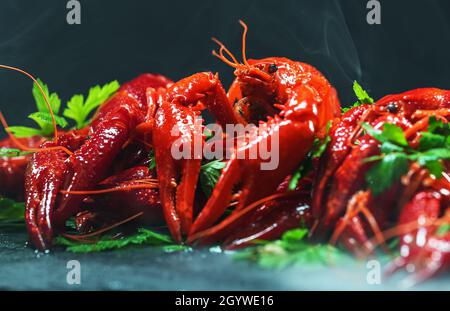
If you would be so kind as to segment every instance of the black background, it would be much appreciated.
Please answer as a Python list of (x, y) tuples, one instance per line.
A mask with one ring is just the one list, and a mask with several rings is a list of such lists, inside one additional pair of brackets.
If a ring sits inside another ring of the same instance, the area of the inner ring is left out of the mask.
[[(199, 71), (218, 71), (226, 86), (231, 82), (233, 70), (211, 56), (211, 51), (215, 46), (209, 38), (216, 35), (239, 56), (242, 30), (237, 21), (242, 17), (249, 26), (248, 57), (283, 56), (309, 63), (321, 70), (337, 88), (343, 105), (347, 105), (354, 101), (351, 88), (352, 80), (359, 80), (375, 99), (388, 94), (419, 87), (450, 88), (450, 0), (405, 1), (381, 0), (382, 25), (368, 25), (366, 18), (366, 0), (299, 0), (263, 1), (259, 0), (221, 1), (202, 0), (192, 1), (166, 1), (132, 0), (121, 1), (81, 0), (81, 25), (68, 25), (66, 21), (66, 0), (50, 1), (2, 0), (0, 4), (0, 63), (21, 67), (42, 79), (65, 100), (75, 93), (85, 93), (91, 86), (116, 79), (123, 82), (143, 72), (159, 72), (175, 80)], [(0, 74), (0, 107), (11, 124), (28, 123), (26, 116), (35, 110), (31, 94), (32, 82), (16, 73), (2, 70)]]

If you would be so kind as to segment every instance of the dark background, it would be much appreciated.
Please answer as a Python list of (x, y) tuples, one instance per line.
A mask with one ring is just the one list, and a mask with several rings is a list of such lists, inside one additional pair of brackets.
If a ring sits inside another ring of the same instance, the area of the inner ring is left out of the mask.
[[(226, 86), (232, 80), (232, 70), (209, 54), (215, 46), (210, 40), (210, 36), (218, 36), (235, 54), (240, 55), (242, 30), (237, 21), (241, 18), (249, 24), (248, 57), (284, 56), (312, 64), (324, 73), (336, 87), (343, 105), (353, 102), (352, 81), (357, 79), (375, 98), (413, 88), (430, 86), (450, 88), (450, 0), (393, 1), (381, 0), (382, 25), (368, 25), (366, 21), (366, 0), (321, 0), (263, 1), (259, 0), (221, 1), (202, 0), (194, 1), (155, 1), (133, 0), (119, 1), (81, 0), (82, 25), (70, 25), (66, 23), (66, 0), (50, 1), (2, 0), (0, 6), (0, 63), (21, 67), (42, 79), (65, 100), (75, 93), (86, 93), (89, 87), (116, 79), (123, 82), (143, 72), (158, 72), (176, 79), (204, 70), (219, 71)], [(31, 95), (32, 82), (16, 73), (2, 70), (0, 74), (0, 107), (11, 124), (27, 123), (26, 116), (35, 110)]]

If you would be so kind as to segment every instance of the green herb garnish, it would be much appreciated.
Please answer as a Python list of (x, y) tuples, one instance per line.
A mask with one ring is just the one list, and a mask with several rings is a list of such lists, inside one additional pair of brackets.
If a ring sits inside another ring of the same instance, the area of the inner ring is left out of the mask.
[(6, 221), (10, 222), (13, 221), (20, 222), (24, 220), (25, 204), (22, 202), (17, 202), (8, 198), (0, 197), (0, 221)]
[(320, 158), (325, 151), (327, 147), (331, 140), (331, 138), (329, 135), (329, 131), (331, 127), (331, 121), (327, 123), (326, 134), (325, 138), (321, 140), (316, 137), (314, 141), (313, 146), (300, 166), (294, 173), (291, 178), (288, 186), (288, 190), (293, 191), (297, 188), (298, 182), (308, 174), (313, 168), (313, 159)]
[(422, 132), (418, 150), (412, 149), (408, 143), (403, 130), (394, 124), (385, 123), (382, 130), (376, 130), (367, 123), (361, 124), (367, 133), (381, 143), (381, 155), (372, 157), (365, 160), (367, 162), (377, 161), (377, 162), (366, 174), (366, 182), (374, 195), (379, 195), (400, 179), (400, 177), (407, 173), (410, 161), (415, 161), (421, 166), (427, 168), (430, 174), (437, 178), (441, 178), (444, 167), (441, 161), (450, 159), (450, 149), (448, 125), (438, 120), (434, 117), (430, 117), (430, 125), (427, 132)]
[(25, 208), (25, 204), (21, 202), (17, 202), (8, 198), (0, 197), (0, 227), (2, 228), (7, 226), (16, 225), (23, 225), (24, 223)]
[(200, 185), (202, 190), (207, 197), (211, 196), (213, 190), (221, 174), (222, 170), (226, 165), (226, 163), (219, 160), (215, 160), (205, 164), (201, 166), (200, 176), (199, 177)]
[(450, 233), (450, 224), (444, 224), (442, 225), (437, 229), (436, 234), (441, 237), (445, 236), (449, 231)]
[(65, 246), (67, 251), (78, 253), (88, 253), (104, 251), (116, 249), (122, 249), (122, 248), (134, 245), (142, 245), (159, 246), (168, 251), (173, 251), (188, 250), (189, 247), (178, 245), (175, 244), (170, 236), (146, 229), (140, 227), (137, 232), (134, 234), (118, 238), (114, 238), (112, 235), (108, 234), (103, 235), (99, 240), (94, 243), (84, 243), (67, 239), (67, 238), (60, 236), (55, 238), (55, 245)]
[(154, 170), (156, 167), (156, 161), (154, 152), (153, 149), (150, 153), (150, 159), (149, 168), (150, 170)]
[(319, 244), (313, 245), (304, 240), (308, 236), (308, 229), (295, 229), (285, 232), (280, 240), (272, 241), (258, 241), (259, 246), (238, 251), (235, 255), (235, 259), (244, 260), (249, 260), (256, 263), (263, 268), (272, 269), (281, 269), (291, 265), (314, 264), (325, 265), (343, 258), (342, 253), (337, 249), (330, 245), (321, 245)]
[(354, 81), (353, 88), (353, 90), (357, 98), (357, 101), (350, 107), (342, 108), (342, 113), (344, 113), (355, 107), (357, 107), (364, 104), (372, 104), (374, 103), (374, 99), (369, 96), (368, 94), (361, 86), (357, 81)]
[(17, 157), (24, 156), (30, 154), (30, 152), (22, 151), (18, 149), (12, 148), (0, 148), (0, 157), (8, 157), (6, 158), (13, 157)]
[[(9, 129), (13, 135), (20, 138), (23, 137), (30, 137), (38, 135), (41, 136), (48, 137), (52, 136), (54, 131), (52, 119), (50, 112), (46, 104), (44, 97), (41, 93), (36, 83), (33, 86), (33, 95), (36, 105), (38, 111), (27, 116), (38, 124), (39, 128), (35, 128), (23, 126), (11, 126)], [(61, 105), (61, 101), (59, 97), (56, 93), (50, 93), (47, 85), (43, 83), (40, 79), (37, 79), (38, 82), (45, 94), (49, 102), (51, 108), (54, 115), (55, 121), (60, 127), (67, 127), (67, 121), (62, 117), (58, 115)]]
[(91, 121), (87, 119), (91, 113), (104, 102), (114, 93), (118, 90), (120, 86), (117, 81), (113, 81), (101, 87), (98, 85), (90, 89), (85, 101), (84, 96), (79, 94), (72, 97), (67, 104), (67, 108), (64, 110), (63, 115), (68, 118), (74, 120), (76, 123), (76, 128), (80, 129), (86, 126)]

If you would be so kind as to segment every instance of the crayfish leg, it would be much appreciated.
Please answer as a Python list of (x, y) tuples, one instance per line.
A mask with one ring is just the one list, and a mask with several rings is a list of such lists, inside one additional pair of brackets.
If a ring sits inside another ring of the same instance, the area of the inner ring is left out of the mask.
[(86, 135), (85, 131), (74, 131), (58, 136), (58, 145), (51, 141), (41, 144), (41, 151), (33, 154), (28, 165), (25, 176), (26, 202), (25, 220), (30, 236), (31, 240), (36, 247), (41, 250), (47, 249), (51, 246), (53, 237), (53, 228), (52, 223), (54, 212), (67, 168), (67, 152), (53, 148), (60, 146), (73, 150), (83, 143)]
[(201, 166), (201, 160), (197, 159), (192, 159), (183, 161), (182, 166), (182, 174), (181, 181), (177, 189), (176, 196), (176, 200), (177, 204), (176, 208), (181, 221), (181, 229), (184, 234), (188, 234), (192, 225), (193, 217), (193, 204), (195, 197), (196, 187), (191, 186), (197, 184)]
[(53, 237), (53, 229), (51, 223), (51, 219), (56, 201), (58, 195), (63, 181), (66, 168), (65, 162), (67, 155), (61, 151), (46, 151), (35, 153), (32, 158), (27, 169), (25, 181), (26, 195), (26, 205), (25, 220), (30, 237), (32, 242), (38, 249), (43, 250), (50, 248)]
[(209, 200), (196, 219), (190, 230), (189, 235), (191, 235), (204, 230), (211, 226), (226, 210), (229, 206), (232, 196), (233, 187), (237, 184), (241, 177), (241, 170), (239, 161), (234, 155), (228, 162), (222, 172)]
[[(66, 191), (79, 191), (94, 188), (98, 182), (105, 178), (108, 171), (116, 157), (129, 137), (130, 130), (133, 126), (133, 117), (125, 107), (117, 110), (112, 118), (107, 119), (95, 128), (91, 136), (67, 161), (67, 170), (64, 185)], [(85, 196), (64, 194), (61, 199), (60, 203), (54, 214), (54, 222), (59, 227), (64, 226), (66, 220), (71, 216), (79, 212), (80, 205)]]

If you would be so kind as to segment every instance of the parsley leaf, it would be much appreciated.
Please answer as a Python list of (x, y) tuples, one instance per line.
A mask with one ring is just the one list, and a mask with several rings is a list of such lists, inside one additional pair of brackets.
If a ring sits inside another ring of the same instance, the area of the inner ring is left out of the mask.
[(365, 159), (365, 162), (380, 161), (369, 170), (366, 174), (366, 181), (374, 195), (378, 195), (387, 189), (403, 175), (407, 172), (409, 165), (409, 161), (416, 161), (419, 165), (428, 169), (429, 173), (437, 178), (441, 178), (444, 167), (442, 160), (446, 160), (450, 159), (450, 150), (448, 142), (448, 136), (450, 132), (447, 125), (431, 116), (429, 124), (428, 132), (422, 132), (418, 150), (410, 148), (402, 129), (396, 125), (385, 123), (382, 131), (375, 129), (367, 123), (361, 124), (367, 133), (381, 143), (381, 155), (375, 156)]
[(191, 248), (175, 245), (170, 236), (162, 234), (143, 228), (139, 228), (135, 234), (119, 238), (114, 238), (109, 235), (104, 235), (99, 240), (94, 243), (84, 243), (70, 240), (61, 236), (55, 238), (55, 245), (66, 246), (66, 250), (75, 253), (87, 253), (118, 249), (133, 245), (143, 245), (160, 246), (165, 250), (170, 251), (187, 250)]
[(383, 157), (381, 161), (373, 166), (366, 174), (366, 181), (372, 192), (376, 196), (380, 194), (387, 189), (396, 181), (402, 176), (407, 173), (409, 167), (407, 155), (403, 153), (390, 153)]
[(387, 142), (403, 147), (408, 147), (408, 143), (402, 129), (394, 124), (386, 123), (383, 126), (383, 131), (378, 130), (373, 128), (372, 126), (367, 123), (362, 123), (362, 126), (367, 133), (374, 138), (379, 141), (383, 143)]
[(419, 150), (426, 150), (434, 148), (440, 148), (445, 147), (446, 143), (446, 137), (441, 135), (435, 134), (428, 132), (423, 132), (419, 142)]
[(8, 198), (0, 197), (0, 225), (15, 223), (24, 223), (25, 207), (25, 203), (17, 202)]
[(408, 147), (408, 143), (402, 128), (399, 127), (393, 124), (387, 123), (385, 123), (383, 127), (383, 135), (387, 140), (388, 141), (403, 147)]
[(150, 159), (149, 168), (150, 170), (154, 170), (156, 167), (156, 161), (154, 152), (153, 149), (150, 153)]
[(440, 120), (436, 120), (438, 119), (434, 116), (431, 116), (429, 119), (429, 123), (428, 132), (435, 134), (437, 134), (442, 135), (447, 137), (450, 136), (450, 125), (449, 123), (445, 123)]
[(42, 132), (41, 130), (29, 127), (21, 126), (11, 126), (7, 128), (15, 137), (20, 138), (25, 138), (34, 136), (38, 136), (42, 134)]
[(357, 81), (354, 81), (353, 88), (355, 94), (360, 104), (373, 104), (374, 102), (373, 98), (371, 98), (368, 94), (361, 86)]
[(350, 110), (355, 107), (357, 107), (363, 104), (373, 104), (374, 102), (373, 98), (371, 98), (368, 94), (361, 86), (357, 81), (354, 81), (353, 88), (353, 90), (358, 100), (350, 107), (348, 107), (342, 108), (342, 113), (344, 113)]
[[(48, 112), (37, 112), (30, 114), (28, 117), (33, 120), (37, 123), (43, 128), (47, 126), (51, 126), (51, 132), (53, 132), (53, 126), (51, 114)], [(64, 118), (60, 116), (54, 115), (54, 118), (57, 125), (63, 128), (67, 126), (68, 124), (67, 120)]]
[[(34, 83), (32, 92), (36, 105), (38, 111), (27, 116), (38, 124), (39, 128), (38, 129), (30, 127), (20, 126), (12, 126), (8, 128), (13, 135), (20, 138), (25, 137), (30, 137), (38, 135), (48, 137), (52, 135), (54, 130), (51, 114), (46, 104), (44, 97), (36, 83)], [(50, 93), (48, 86), (39, 79), (37, 80), (48, 100), (51, 108), (54, 115), (56, 124), (63, 128), (67, 126), (67, 121), (62, 117), (58, 115), (61, 105), (61, 101), (59, 97), (56, 93)]]
[(305, 159), (300, 166), (294, 173), (289, 181), (288, 190), (293, 191), (297, 188), (298, 182), (310, 172), (313, 168), (313, 159), (320, 158), (325, 151), (332, 138), (329, 135), (329, 131), (331, 127), (331, 120), (327, 124), (327, 125), (325, 138), (321, 140), (317, 138), (314, 140), (313, 147), (307, 155)]
[(313, 162), (312, 164), (313, 159), (312, 152), (310, 152), (297, 170), (295, 171), (290, 180), (288, 186), (288, 190), (293, 191), (297, 188), (299, 181), (307, 175), (313, 168)]
[(32, 152), (25, 152), (18, 149), (12, 148), (0, 148), (0, 157), (5, 157), (7, 158), (12, 157), (18, 157), (30, 154)]
[(259, 245), (253, 248), (249, 248), (242, 250), (236, 252), (234, 258), (238, 260), (248, 260), (256, 263), (263, 268), (268, 269), (281, 269), (291, 265), (314, 264), (325, 265), (344, 258), (339, 250), (330, 245), (312, 245), (304, 240), (308, 233), (308, 229), (293, 229), (284, 233), (280, 240), (272, 241), (259, 241)]
[[(51, 108), (54, 114), (58, 114), (61, 106), (61, 101), (59, 97), (56, 93), (50, 93), (49, 90), (48, 86), (38, 78), (37, 80), (39, 84), (44, 92), (49, 102)], [(43, 112), (50, 112), (48, 108), (43, 95), (40, 90), (38, 86), (34, 83), (33, 86), (32, 93), (35, 100), (38, 111)]]
[(445, 236), (450, 230), (450, 224), (443, 224), (437, 229), (436, 234), (437, 235), (441, 237)]
[(91, 113), (94, 110), (107, 100), (110, 96), (118, 90), (120, 86), (117, 81), (113, 81), (101, 87), (98, 85), (90, 89), (87, 98), (85, 100), (83, 95), (74, 95), (69, 101), (66, 108), (63, 113), (64, 116), (73, 120), (76, 122), (76, 128), (80, 129), (86, 126), (89, 122), (88, 117)]
[(222, 169), (226, 166), (226, 163), (219, 160), (215, 160), (202, 165), (199, 178), (200, 184), (202, 190), (207, 197), (211, 196), (213, 190), (221, 174)]

